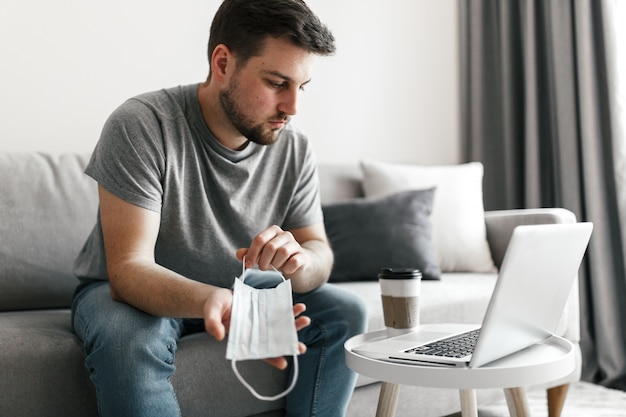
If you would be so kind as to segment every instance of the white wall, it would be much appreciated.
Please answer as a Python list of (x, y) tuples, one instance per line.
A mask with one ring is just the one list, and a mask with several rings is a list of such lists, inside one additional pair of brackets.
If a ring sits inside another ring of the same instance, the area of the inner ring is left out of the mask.
[[(211, 20), (220, 0), (113, 0), (101, 1), (67, 0), (1, 0), (0, 8), (0, 151), (40, 150), (58, 152), (92, 150), (104, 121), (117, 105), (130, 96), (155, 89), (205, 80), (208, 68), (205, 49)], [(309, 5), (333, 31), (337, 39), (338, 54), (318, 59), (312, 83), (302, 97), (296, 122), (309, 133), (315, 144), (319, 160), (327, 162), (356, 161), (362, 158), (432, 164), (457, 163), (460, 159), (460, 138), (458, 51), (458, 6), (455, 0), (308, 0)]]

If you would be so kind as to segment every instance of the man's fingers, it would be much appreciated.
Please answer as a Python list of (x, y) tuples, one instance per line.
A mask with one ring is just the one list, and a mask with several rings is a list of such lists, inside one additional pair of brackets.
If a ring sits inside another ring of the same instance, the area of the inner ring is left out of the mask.
[(261, 270), (271, 270), (273, 267), (280, 270), (289, 275), (295, 272), (303, 266), (306, 260), (303, 256), (303, 251), (301, 246), (296, 240), (291, 232), (283, 230), (278, 226), (274, 225), (264, 230), (254, 237), (249, 248), (242, 248), (236, 251), (236, 255), (238, 259), (243, 260), (245, 254), (245, 264), (246, 268), (252, 268), (256, 263)]
[(287, 360), (283, 357), (279, 357), (277, 358), (273, 358), (265, 359), (266, 362), (280, 370), (283, 370), (287, 368), (288, 364)]
[(294, 317), (297, 317), (305, 311), (306, 311), (306, 305), (303, 303), (296, 303), (298, 304), (294, 304), (293, 309)]
[(300, 316), (302, 317), (298, 317), (295, 321), (296, 330), (299, 331), (306, 327), (310, 325), (311, 321), (309, 317), (305, 316)]
[(243, 261), (244, 257), (246, 257), (249, 250), (248, 248), (241, 248), (236, 251), (236, 256), (239, 261)]
[[(266, 362), (275, 367), (281, 370), (282, 370), (286, 369), (288, 365), (288, 360), (284, 357), (276, 357), (278, 358), (273, 358), (265, 359)], [(300, 354), (302, 354), (306, 353), (307, 348), (306, 347), (302, 342), (298, 342), (298, 349)]]
[(264, 230), (254, 237), (248, 250), (246, 256), (246, 267), (249, 268), (253, 267), (255, 264), (259, 263), (259, 259), (262, 251), (267, 243), (271, 240), (278, 234), (283, 230), (279, 227), (274, 225)]
[(311, 321), (309, 317), (305, 316), (300, 316), (306, 309), (306, 305), (302, 303), (298, 303), (293, 306), (294, 317), (296, 318), (295, 321), (296, 330), (299, 331), (304, 328), (310, 325)]
[(282, 269), (283, 264), (288, 261), (290, 257), (300, 251), (300, 246), (293, 237), (290, 232), (281, 231), (265, 243), (260, 252), (257, 262), (259, 264), (260, 268), (266, 270), (271, 269), (272, 265), (278, 269)]
[(211, 335), (218, 341), (222, 341), (225, 338), (226, 330), (225, 326), (222, 324), (221, 320), (210, 317), (208, 320), (205, 320), (205, 330)]
[(230, 325), (232, 300), (232, 293), (230, 290), (216, 287), (206, 300), (203, 308), (204, 324), (206, 332), (213, 336), (216, 340), (220, 341), (224, 339)]

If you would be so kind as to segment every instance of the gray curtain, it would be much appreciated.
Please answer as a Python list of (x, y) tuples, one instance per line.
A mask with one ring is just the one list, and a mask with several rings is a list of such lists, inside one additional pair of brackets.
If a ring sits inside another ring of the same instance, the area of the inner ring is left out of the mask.
[(605, 4), (603, 0), (490, 0), (461, 0), (462, 98), (463, 130), (466, 160), (483, 162), (485, 169), (484, 189), (486, 210), (545, 207), (564, 207), (574, 212), (579, 220), (594, 222), (594, 233), (580, 274), (581, 328), (584, 380), (626, 390), (626, 265), (624, 261), (625, 237), (620, 226), (618, 195), (613, 157), (613, 137), (608, 82), (607, 53), (604, 22)]

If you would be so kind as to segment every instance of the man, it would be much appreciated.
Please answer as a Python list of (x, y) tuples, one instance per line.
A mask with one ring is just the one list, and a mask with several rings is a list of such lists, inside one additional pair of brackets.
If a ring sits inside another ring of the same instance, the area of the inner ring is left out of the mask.
[[(307, 138), (288, 122), (296, 112), (299, 93), (309, 83), (315, 56), (334, 53), (334, 37), (301, 0), (225, 0), (213, 20), (209, 43), (210, 73), (206, 82), (146, 94), (127, 101), (108, 118), (86, 172), (98, 182), (100, 205), (98, 220), (75, 264), (75, 272), (81, 281), (73, 302), (73, 326), (84, 345), (87, 365), (96, 388), (101, 416), (175, 416), (181, 414), (169, 379), (174, 372), (174, 356), (177, 340), (190, 330), (193, 319), (203, 319), (204, 329), (218, 340), (224, 339), (229, 327), (233, 277), (239, 274), (244, 256), (247, 267), (279, 271), (291, 281), (294, 294), (296, 324), (301, 342), (300, 373), (296, 387), (286, 398), (287, 416), (337, 416), (344, 413), (356, 380), (343, 361), (343, 341), (365, 330), (365, 308), (355, 296), (326, 284), (334, 261), (323, 226), (315, 161)], [(285, 357), (268, 360), (280, 369), (288, 367)], [(298, 317), (307, 305), (307, 317)]]

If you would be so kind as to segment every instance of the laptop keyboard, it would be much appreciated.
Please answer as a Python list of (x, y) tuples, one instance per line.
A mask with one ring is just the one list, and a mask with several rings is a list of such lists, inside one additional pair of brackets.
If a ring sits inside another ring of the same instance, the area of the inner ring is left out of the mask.
[(457, 335), (431, 343), (413, 348), (404, 351), (404, 353), (411, 353), (444, 357), (461, 358), (472, 354), (481, 329), (476, 329), (471, 331)]

